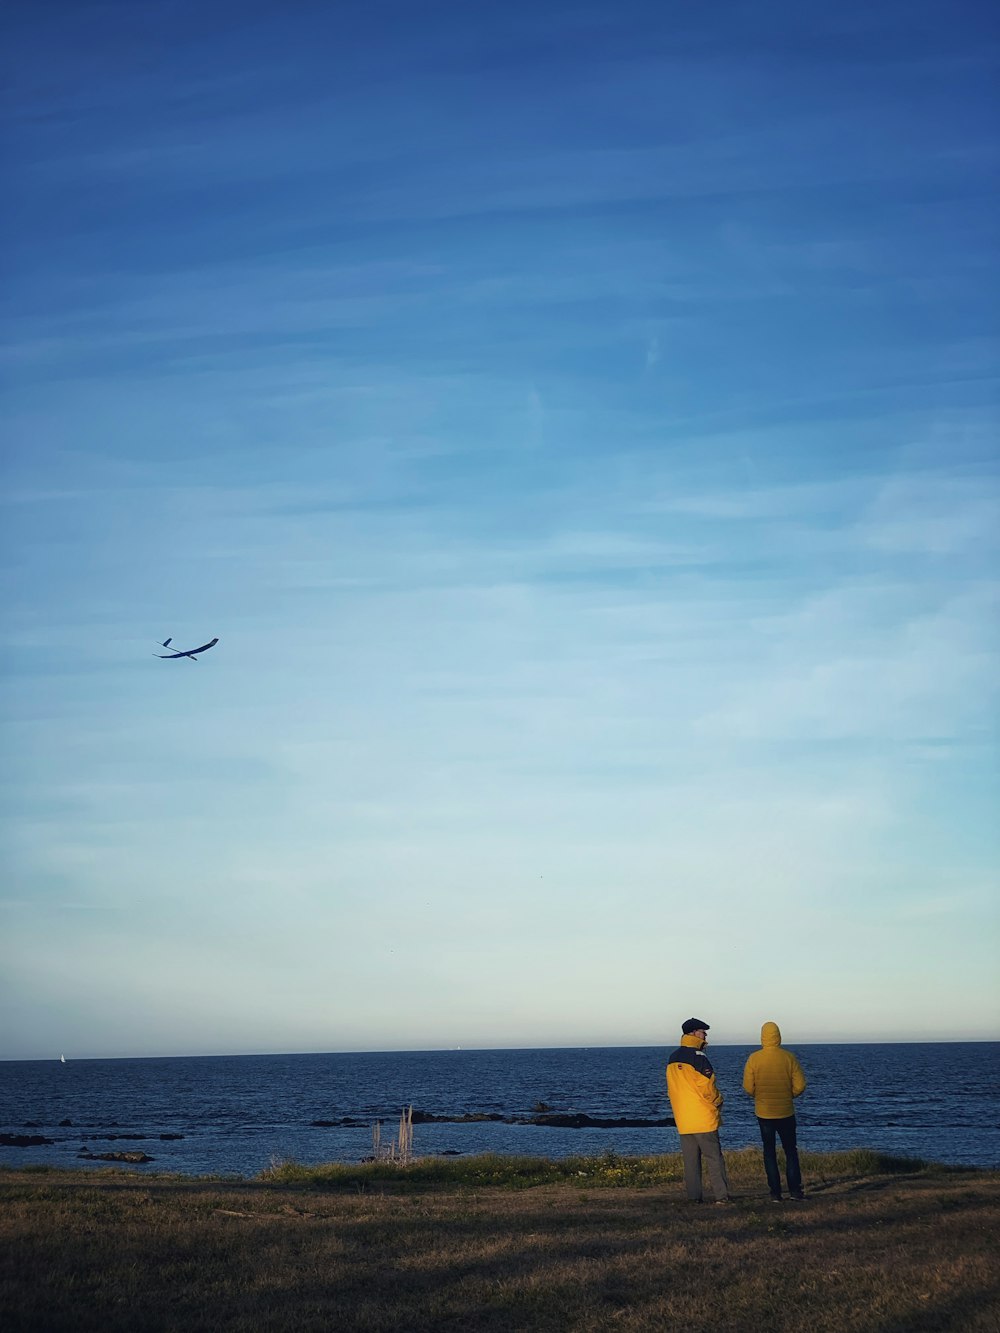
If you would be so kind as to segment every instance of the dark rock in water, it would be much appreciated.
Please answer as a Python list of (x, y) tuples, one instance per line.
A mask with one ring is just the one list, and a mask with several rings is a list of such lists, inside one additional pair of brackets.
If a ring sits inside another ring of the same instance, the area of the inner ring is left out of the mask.
[(511, 1118), (498, 1113), (475, 1112), (456, 1115), (440, 1115), (416, 1110), (412, 1110), (412, 1124), (453, 1123), (514, 1123)]
[(84, 1147), (78, 1152), (77, 1156), (86, 1160), (134, 1163), (145, 1163), (156, 1160), (141, 1151), (110, 1152), (97, 1154), (93, 1154)]
[(28, 1147), (50, 1145), (55, 1141), (50, 1138), (40, 1135), (22, 1135), (1, 1133), (0, 1138), (0, 1146), (21, 1147)]
[(165, 1141), (173, 1141), (182, 1139), (186, 1136), (180, 1133), (161, 1133), (159, 1136), (160, 1140)]
[(458, 1124), (497, 1123), (544, 1126), (562, 1128), (645, 1128), (673, 1126), (673, 1118), (652, 1119), (620, 1117), (616, 1118), (593, 1117), (583, 1113), (537, 1113), (530, 1116), (506, 1116), (499, 1113), (475, 1112), (452, 1115), (435, 1114), (414, 1109), (412, 1113), (413, 1125), (443, 1123)]
[[(498, 1112), (466, 1112), (458, 1114), (440, 1114), (416, 1109), (412, 1110), (412, 1125), (439, 1124), (481, 1124), (498, 1123), (560, 1128), (657, 1128), (674, 1126), (673, 1118), (596, 1117), (583, 1113), (542, 1111), (546, 1104), (539, 1102), (532, 1115), (505, 1115)], [(310, 1127), (323, 1128), (344, 1127), (367, 1128), (371, 1121), (348, 1117), (338, 1119), (317, 1119), (310, 1122)]]
[(672, 1118), (653, 1119), (620, 1117), (616, 1118), (606, 1118), (592, 1117), (583, 1113), (567, 1114), (552, 1113), (532, 1116), (528, 1122), (536, 1125), (563, 1128), (583, 1128), (588, 1127), (611, 1128), (638, 1128), (671, 1126), (675, 1123)]
[(24, 1122), (23, 1128), (32, 1129), (42, 1127), (40, 1122), (30, 1122)]
[(67, 1118), (59, 1122), (59, 1127), (72, 1127), (73, 1123), (71, 1119)]
[(436, 1155), (441, 1156), (456, 1156), (463, 1155), (461, 1150), (449, 1149), (439, 1151)]

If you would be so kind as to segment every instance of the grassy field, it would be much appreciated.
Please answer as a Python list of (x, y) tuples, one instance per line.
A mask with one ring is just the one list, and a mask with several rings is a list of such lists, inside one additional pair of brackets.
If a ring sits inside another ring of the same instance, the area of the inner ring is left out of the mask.
[(394, 1330), (736, 1330), (798, 1333), (1000, 1329), (1000, 1269), (997, 1258), (1000, 1173), (949, 1169), (861, 1152), (802, 1156), (809, 1199), (775, 1206), (767, 1199), (759, 1150), (726, 1154), (735, 1200), (726, 1206), (685, 1202), (678, 1157), (575, 1159), (569, 1162), (495, 1157), (419, 1161), (408, 1167), (276, 1167), (256, 1182), (160, 1176), (119, 1169), (79, 1172), (34, 1169), (0, 1171), (0, 1321), (4, 1330), (186, 1330)]

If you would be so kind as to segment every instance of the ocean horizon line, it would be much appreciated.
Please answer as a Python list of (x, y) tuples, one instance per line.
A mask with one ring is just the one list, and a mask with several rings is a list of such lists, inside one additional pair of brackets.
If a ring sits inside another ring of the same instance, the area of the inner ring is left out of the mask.
[[(34, 1056), (0, 1056), (0, 1064), (81, 1063), (87, 1061), (261, 1059), (345, 1056), (408, 1056), (453, 1054), (516, 1053), (551, 1051), (669, 1050), (678, 1042), (679, 1036), (659, 1042), (565, 1044), (474, 1046), (428, 1046), (342, 1049), (334, 1050), (230, 1051), (125, 1054), (67, 1054), (64, 1050), (54, 1055)], [(943, 1037), (839, 1039), (792, 1039), (782, 1044), (798, 1048), (840, 1046), (973, 1045), (988, 1045), (1000, 1042), (1000, 1036), (950, 1038)], [(760, 1045), (758, 1038), (747, 1041), (708, 1042), (712, 1050), (735, 1049)]]

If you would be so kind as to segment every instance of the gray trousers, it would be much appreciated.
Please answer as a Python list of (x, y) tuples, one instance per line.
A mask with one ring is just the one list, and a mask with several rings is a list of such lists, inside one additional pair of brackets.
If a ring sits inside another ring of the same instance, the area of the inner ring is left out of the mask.
[(700, 1202), (703, 1196), (701, 1163), (704, 1157), (715, 1201), (728, 1200), (729, 1188), (719, 1136), (717, 1131), (679, 1135), (683, 1160), (687, 1197), (691, 1200)]

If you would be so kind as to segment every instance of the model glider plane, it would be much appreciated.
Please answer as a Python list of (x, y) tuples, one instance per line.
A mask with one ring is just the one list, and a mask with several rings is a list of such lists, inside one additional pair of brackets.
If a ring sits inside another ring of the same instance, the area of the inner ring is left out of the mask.
[[(193, 661), (197, 661), (197, 655), (202, 653), (216, 645), (219, 641), (218, 636), (208, 642), (194, 649), (183, 651), (173, 651), (166, 653), (153, 655), (164, 660), (186, 658)], [(168, 638), (159, 645), (167, 649), (171, 645), (172, 639)]]

